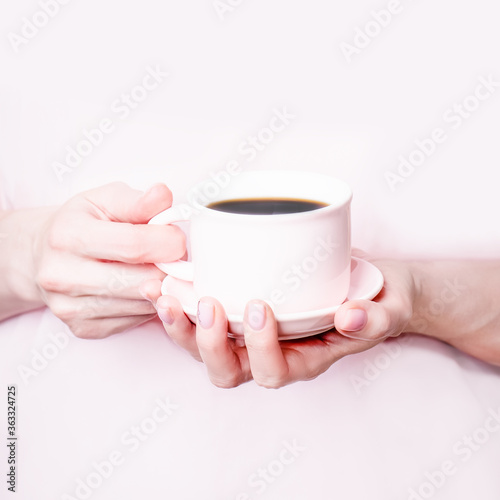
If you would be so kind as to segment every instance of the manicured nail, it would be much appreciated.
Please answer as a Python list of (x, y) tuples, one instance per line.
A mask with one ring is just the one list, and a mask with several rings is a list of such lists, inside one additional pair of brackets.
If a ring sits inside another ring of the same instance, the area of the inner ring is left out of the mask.
[(366, 325), (368, 319), (367, 315), (365, 311), (361, 309), (351, 309), (347, 311), (344, 322), (345, 326), (341, 327), (343, 330), (353, 332), (363, 329)]
[(170, 308), (159, 308), (158, 311), (158, 315), (161, 321), (166, 324), (171, 325), (174, 323), (175, 319)]
[(213, 327), (214, 321), (214, 307), (212, 304), (202, 301), (198, 302), (198, 317), (199, 323), (203, 329), (209, 329)]
[(248, 323), (251, 328), (255, 331), (259, 331), (263, 329), (266, 323), (266, 310), (263, 304), (254, 302), (251, 302), (248, 307)]

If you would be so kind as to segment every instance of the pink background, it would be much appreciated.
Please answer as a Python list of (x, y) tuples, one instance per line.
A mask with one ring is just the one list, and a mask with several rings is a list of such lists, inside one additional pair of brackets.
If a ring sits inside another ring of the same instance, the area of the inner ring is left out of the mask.
[[(41, 7), (25, 0), (2, 8), (0, 56), (0, 188), (5, 206), (18, 207), (60, 203), (81, 190), (119, 179), (142, 189), (157, 181), (167, 182), (180, 202), (190, 186), (236, 161), (245, 169), (292, 168), (326, 172), (344, 179), (353, 187), (353, 244), (372, 254), (395, 257), (465, 257), (498, 258), (500, 247), (498, 180), (500, 115), (500, 88), (455, 130), (444, 118), (446, 111), (473, 94), (480, 77), (500, 81), (498, 8), (493, 2), (400, 2), (401, 11), (349, 64), (339, 48), (390, 2), (246, 1), (219, 20), (211, 1), (171, 2), (70, 2), (17, 53), (7, 38)], [(0, 380), (3, 386), (18, 385), (18, 497), (22, 499), (53, 500), (76, 495), (77, 480), (93, 474), (93, 466), (119, 454), (123, 461), (91, 494), (90, 499), (239, 499), (412, 499), (411, 489), (424, 499), (499, 499), (500, 431), (483, 431), (492, 414), (500, 412), (500, 371), (440, 343), (415, 336), (342, 360), (318, 379), (269, 392), (250, 383), (228, 392), (210, 385), (203, 366), (173, 345), (156, 323), (98, 342), (70, 339), (37, 375), (22, 381), (20, 366), (30, 367), (35, 353), (51, 353), (52, 336), (67, 330), (50, 312), (42, 310), (0, 323)], [(111, 118), (117, 129), (60, 183), (51, 167), (104, 118)], [(445, 129), (447, 140), (393, 192), (383, 174), (397, 169), (399, 155), (409, 156), (417, 141), (430, 137), (435, 128)], [(147, 68), (158, 65), (171, 75), (123, 120), (112, 109), (112, 103), (142, 80)], [(274, 109), (284, 109), (297, 117), (251, 162), (238, 150), (241, 143), (268, 125)], [(165, 423), (153, 424), (157, 397), (179, 405)], [(141, 424), (151, 432), (134, 452), (128, 432)], [(0, 410), (0, 435), (6, 434), (6, 406)], [(463, 443), (469, 434), (482, 442), (472, 450)], [(0, 471), (6, 467), (5, 446), (1, 444)]]

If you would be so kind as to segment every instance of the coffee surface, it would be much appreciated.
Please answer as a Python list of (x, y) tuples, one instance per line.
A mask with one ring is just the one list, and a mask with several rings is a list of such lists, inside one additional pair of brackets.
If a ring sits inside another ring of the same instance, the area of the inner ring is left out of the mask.
[(223, 212), (236, 214), (255, 215), (274, 215), (298, 213), (311, 211), (326, 207), (328, 204), (317, 201), (300, 199), (274, 198), (252, 198), (248, 199), (237, 199), (220, 201), (207, 205), (208, 208)]

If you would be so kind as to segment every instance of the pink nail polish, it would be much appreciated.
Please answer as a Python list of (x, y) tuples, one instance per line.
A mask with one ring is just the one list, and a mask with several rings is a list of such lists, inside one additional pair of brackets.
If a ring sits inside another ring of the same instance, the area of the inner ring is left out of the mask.
[(263, 304), (251, 302), (248, 308), (248, 323), (251, 328), (255, 331), (259, 331), (263, 329), (266, 323), (266, 310)]
[(344, 324), (348, 326), (341, 327), (343, 330), (353, 332), (363, 329), (366, 325), (368, 319), (365, 311), (361, 309), (349, 309), (346, 314)]
[(166, 324), (171, 325), (173, 324), (175, 320), (171, 310), (170, 308), (163, 309), (165, 308), (161, 308), (159, 309), (158, 310), (158, 315), (161, 321)]
[(214, 321), (214, 313), (215, 313), (213, 305), (202, 301), (200, 301), (198, 305), (198, 317), (199, 323), (203, 329), (209, 329), (213, 327)]

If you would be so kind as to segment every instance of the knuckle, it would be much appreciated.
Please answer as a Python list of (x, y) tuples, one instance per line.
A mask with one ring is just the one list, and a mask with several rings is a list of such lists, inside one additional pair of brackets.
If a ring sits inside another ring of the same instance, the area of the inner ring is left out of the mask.
[(64, 241), (62, 233), (59, 229), (57, 225), (53, 224), (49, 229), (47, 235), (47, 243), (50, 248), (55, 250), (62, 249), (63, 245), (63, 241)]
[(381, 333), (385, 333), (389, 332), (392, 328), (392, 319), (388, 311), (384, 310), (384, 314), (381, 316), (380, 321), (380, 329)]
[(405, 312), (401, 312), (397, 315), (392, 314), (387, 310), (383, 319), (383, 327), (382, 332), (386, 336), (396, 336), (400, 334), (410, 320), (412, 315), (407, 316)]
[(52, 223), (48, 229), (47, 234), (47, 243), (50, 248), (54, 250), (63, 250), (67, 249), (71, 247), (71, 243), (74, 237), (72, 233), (72, 224), (66, 223), (64, 219), (59, 218)]
[(403, 327), (405, 327), (410, 321), (413, 315), (413, 306), (410, 299), (405, 297), (404, 301), (403, 306), (400, 310), (401, 311), (400, 318), (401, 322), (404, 323)]
[(39, 287), (44, 290), (49, 292), (60, 293), (68, 293), (68, 285), (58, 276), (49, 268), (39, 272), (36, 278), (36, 282)]
[(68, 325), (75, 336), (75, 337), (86, 340), (92, 340), (98, 338), (94, 329), (90, 328), (90, 326), (85, 322), (72, 325)]
[(74, 308), (67, 304), (63, 301), (57, 301), (50, 304), (50, 308), (53, 314), (60, 319), (69, 325), (69, 323), (76, 317), (76, 312)]
[(40, 271), (35, 278), (36, 284), (37, 282), (38, 287), (46, 291), (51, 291), (54, 286), (55, 282), (50, 274)]

